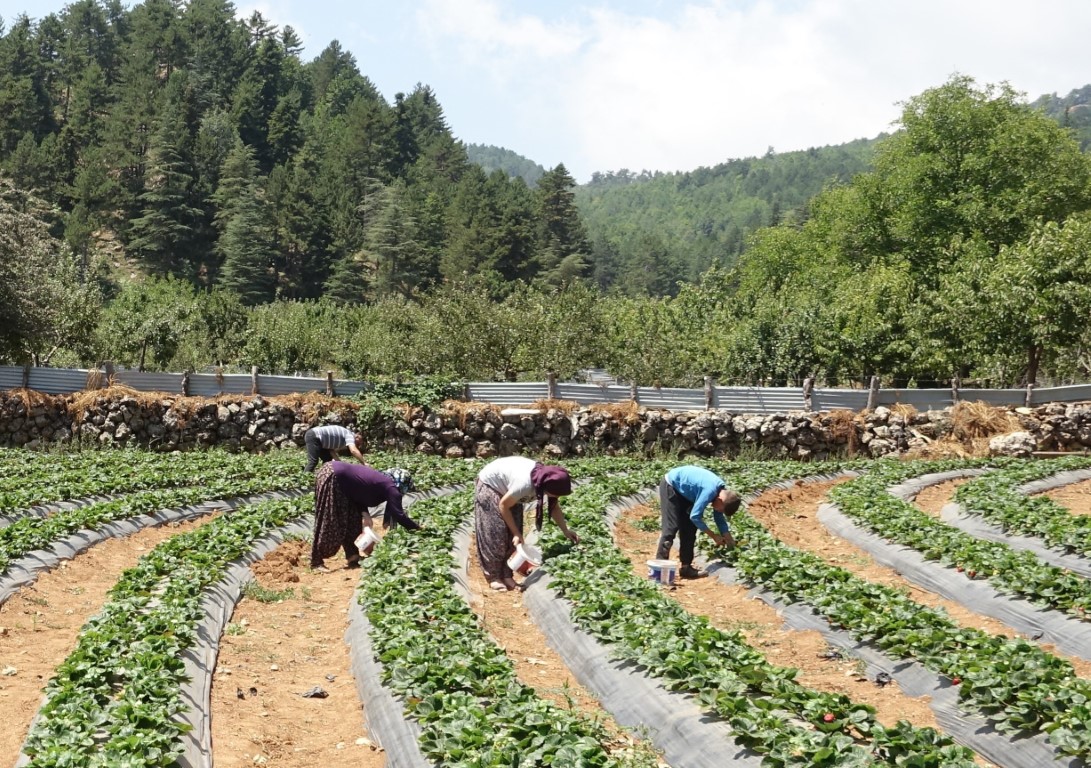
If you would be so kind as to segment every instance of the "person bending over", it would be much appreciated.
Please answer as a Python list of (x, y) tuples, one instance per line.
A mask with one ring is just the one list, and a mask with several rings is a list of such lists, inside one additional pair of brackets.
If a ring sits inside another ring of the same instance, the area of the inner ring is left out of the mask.
[[(660, 483), (661, 533), (656, 554), (656, 559), (669, 559), (676, 534), (679, 540), (680, 576), (687, 579), (699, 578), (708, 574), (693, 567), (695, 543), (698, 530), (706, 532), (718, 546), (734, 546), (735, 542), (727, 520), (741, 507), (741, 499), (721, 478), (709, 470), (695, 465), (685, 465), (671, 469)], [(713, 532), (703, 520), (705, 508), (711, 506), (718, 533)]]
[(420, 529), (421, 525), (409, 517), (403, 507), (403, 496), (414, 489), (412, 478), (404, 469), (394, 469), (379, 471), (369, 466), (351, 464), (344, 462), (328, 462), (317, 470), (315, 484), (315, 517), (310, 565), (315, 570), (325, 570), (324, 559), (333, 555), (341, 547), (344, 551), (348, 568), (359, 567), (360, 554), (355, 544), (365, 525), (370, 528), (372, 524), (370, 509), (385, 503), (384, 528), (396, 524), (412, 530)]
[(346, 450), (354, 456), (361, 464), (365, 463), (361, 450), (364, 442), (362, 434), (337, 425), (327, 425), (310, 428), (305, 435), (305, 442), (308, 458), (306, 468), (306, 472), (312, 472), (319, 463), (338, 459), (341, 451)]

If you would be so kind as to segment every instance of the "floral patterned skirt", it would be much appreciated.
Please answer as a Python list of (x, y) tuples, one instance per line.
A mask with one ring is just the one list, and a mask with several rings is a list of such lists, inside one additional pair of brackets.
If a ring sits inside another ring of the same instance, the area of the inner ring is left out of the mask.
[(341, 491), (334, 472), (334, 462), (327, 462), (317, 470), (315, 482), (315, 496), (314, 527), (311, 558), (311, 567), (317, 567), (326, 558), (335, 554), (339, 548), (343, 548), (348, 561), (354, 560), (359, 556), (354, 543), (362, 531), (362, 513)]
[[(514, 551), (511, 534), (501, 515), (499, 505), (501, 494), (478, 480), (475, 486), (474, 511), (476, 545), (480, 564), (487, 580), (494, 581), (512, 578), (513, 573), (506, 560)], [(523, 504), (517, 504), (512, 509), (513, 519), (521, 532), (523, 526)]]

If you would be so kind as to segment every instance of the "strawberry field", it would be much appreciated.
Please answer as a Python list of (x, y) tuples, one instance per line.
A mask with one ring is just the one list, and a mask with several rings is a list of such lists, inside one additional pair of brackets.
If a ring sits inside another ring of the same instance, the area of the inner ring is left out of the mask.
[[(735, 519), (736, 550), (700, 552), (710, 577), (667, 589), (649, 582), (643, 567), (658, 528), (652, 491), (671, 463), (623, 458), (582, 459), (565, 464), (580, 483), (562, 505), (581, 542), (574, 545), (548, 524), (539, 541), (547, 560), (516, 593), (493, 594), (480, 587), (472, 538), (472, 481), (482, 462), (380, 454), (368, 457), (375, 466), (409, 468), (418, 486), (410, 512), (424, 530), (392, 529), (360, 569), (315, 573), (305, 567), (313, 499), (300, 452), (280, 451), (260, 456), (205, 452), (175, 454), (94, 451), (53, 454), (0, 450), (0, 703), (6, 715), (0, 763), (36, 766), (600, 766), (1080, 766), (1091, 756), (1091, 514), (1053, 489), (1083, 490), (1091, 477), (1091, 460), (704, 462), (744, 495), (749, 505)], [(916, 497), (954, 480), (938, 513)]]

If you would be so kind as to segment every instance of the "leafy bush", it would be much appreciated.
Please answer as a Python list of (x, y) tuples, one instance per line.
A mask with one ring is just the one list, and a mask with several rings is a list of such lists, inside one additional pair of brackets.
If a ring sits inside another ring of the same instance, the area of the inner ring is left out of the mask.
[(421, 376), (406, 381), (381, 379), (373, 383), (369, 389), (362, 392), (355, 398), (361, 405), (357, 413), (357, 422), (360, 428), (370, 428), (384, 421), (399, 416), (399, 409), (408, 406), (431, 410), (446, 400), (461, 397), (464, 387), (463, 383), (441, 377)]

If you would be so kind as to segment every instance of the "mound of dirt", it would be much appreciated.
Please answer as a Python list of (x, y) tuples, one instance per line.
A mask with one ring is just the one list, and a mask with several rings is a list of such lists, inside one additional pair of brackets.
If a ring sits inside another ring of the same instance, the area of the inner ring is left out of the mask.
[(269, 554), (266, 558), (252, 565), (251, 569), (260, 583), (266, 585), (299, 583), (300, 579), (298, 569), (309, 559), (309, 544), (304, 541), (289, 541)]

